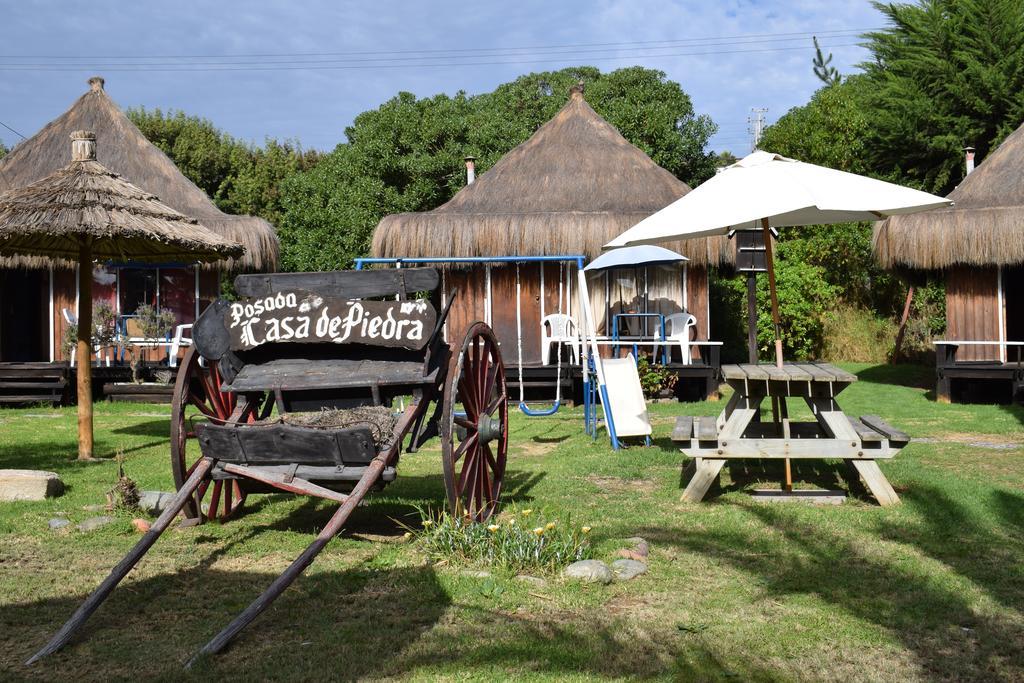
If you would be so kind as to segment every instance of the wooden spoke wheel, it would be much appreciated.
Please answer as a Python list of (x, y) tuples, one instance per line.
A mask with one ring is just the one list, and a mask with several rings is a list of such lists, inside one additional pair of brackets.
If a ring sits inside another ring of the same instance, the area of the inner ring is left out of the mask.
[[(180, 489), (202, 457), (193, 429), (196, 421), (209, 420), (220, 423), (229, 421), (236, 405), (235, 394), (221, 392), (222, 379), (216, 363), (207, 363), (206, 367), (200, 366), (200, 356), (194, 346), (188, 349), (182, 361), (176, 379), (171, 410), (171, 464), (176, 488)], [(246, 494), (244, 487), (235, 479), (204, 481), (184, 509), (186, 519), (200, 521), (228, 518), (243, 504)]]
[(441, 429), (444, 473), (448, 499), (453, 515), (467, 515), (478, 523), (487, 520), (497, 509), (506, 464), (508, 435), (508, 402), (505, 370), (496, 338), (488, 325), (476, 321), (467, 331), (461, 346), (452, 356), (446, 381)]

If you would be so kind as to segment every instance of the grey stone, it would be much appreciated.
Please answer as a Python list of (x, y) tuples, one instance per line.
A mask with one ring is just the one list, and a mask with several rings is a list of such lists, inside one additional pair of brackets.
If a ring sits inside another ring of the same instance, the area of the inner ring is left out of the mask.
[(138, 505), (139, 509), (148, 514), (154, 516), (161, 514), (174, 497), (175, 493), (151, 490), (142, 490), (140, 494)]
[(70, 524), (70, 520), (63, 518), (51, 518), (48, 523), (50, 530), (56, 531), (62, 529), (66, 527)]
[(533, 586), (539, 588), (547, 587), (548, 584), (546, 580), (542, 578), (528, 575), (516, 575), (516, 580)]
[(77, 529), (80, 531), (85, 532), (93, 531), (116, 521), (116, 517), (106, 516), (100, 516), (87, 519), (77, 525)]
[(610, 568), (603, 562), (599, 560), (581, 560), (571, 564), (563, 571), (563, 575), (568, 578), (579, 580), (583, 582), (609, 584), (613, 579), (613, 574)]
[(490, 572), (481, 570), (463, 570), (459, 573), (463, 576), (474, 578), (489, 578), (493, 575)]
[(623, 581), (632, 579), (647, 572), (647, 566), (645, 563), (629, 559), (620, 559), (612, 562), (611, 569), (615, 573), (615, 578)]
[(63, 492), (64, 486), (58, 474), (48, 471), (16, 469), (0, 469), (0, 501), (6, 502), (15, 501), (38, 501), (50, 497), (58, 496)]

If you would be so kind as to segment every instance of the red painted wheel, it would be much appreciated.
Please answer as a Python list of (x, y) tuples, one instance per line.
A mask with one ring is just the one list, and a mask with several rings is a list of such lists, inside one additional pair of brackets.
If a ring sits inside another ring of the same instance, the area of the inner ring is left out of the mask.
[(466, 515), (478, 522), (486, 521), (497, 509), (506, 465), (508, 437), (508, 402), (505, 370), (496, 338), (490, 326), (476, 321), (467, 331), (460, 349), (452, 356), (446, 381), (441, 429), (444, 473), (448, 499), (453, 514)]
[[(216, 363), (207, 363), (206, 367), (200, 366), (200, 356), (194, 347), (190, 347), (183, 358), (176, 379), (171, 410), (171, 462), (176, 490), (181, 488), (202, 456), (192, 427), (199, 420), (227, 422), (235, 408), (237, 398), (234, 394), (220, 392), (222, 380)], [(228, 518), (244, 503), (246, 492), (236, 479), (202, 481), (191, 502), (184, 507), (185, 518), (200, 521)]]

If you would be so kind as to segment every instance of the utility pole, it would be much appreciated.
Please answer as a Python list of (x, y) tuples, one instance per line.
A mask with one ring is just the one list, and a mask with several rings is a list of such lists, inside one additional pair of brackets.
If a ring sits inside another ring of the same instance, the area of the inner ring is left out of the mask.
[(755, 107), (751, 109), (751, 113), (747, 120), (748, 126), (748, 130), (752, 139), (751, 151), (755, 151), (758, 147), (762, 135), (765, 127), (765, 115), (768, 110), (767, 107)]

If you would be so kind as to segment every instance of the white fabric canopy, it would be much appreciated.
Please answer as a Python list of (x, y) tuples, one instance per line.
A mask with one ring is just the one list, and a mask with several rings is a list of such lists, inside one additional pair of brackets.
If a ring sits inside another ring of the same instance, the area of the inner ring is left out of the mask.
[(947, 199), (898, 185), (791, 159), (767, 152), (757, 151), (730, 166), (675, 202), (640, 222), (605, 245), (609, 248), (723, 234), (733, 229), (758, 229), (762, 227), (761, 220), (767, 218), (771, 226), (776, 227), (879, 220), (891, 215), (915, 212), (953, 204)]
[(663, 264), (684, 262), (690, 259), (666, 248), (649, 245), (642, 245), (613, 250), (603, 253), (586, 266), (584, 270), (590, 271)]

